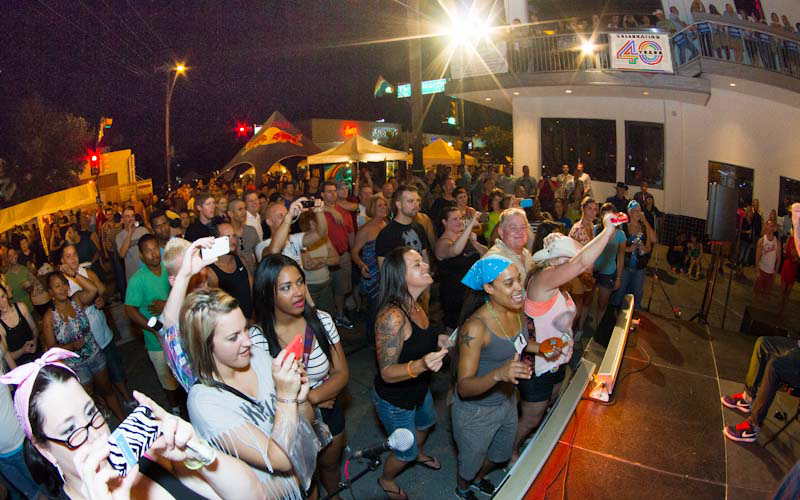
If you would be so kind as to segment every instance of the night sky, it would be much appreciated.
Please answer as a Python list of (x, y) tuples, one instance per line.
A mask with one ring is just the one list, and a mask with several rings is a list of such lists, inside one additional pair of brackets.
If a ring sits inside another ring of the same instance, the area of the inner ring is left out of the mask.
[[(407, 44), (403, 42), (356, 45), (361, 42), (407, 36), (406, 2), (387, 0), (310, 0), (245, 2), (217, 1), (73, 0), (9, 0), (3, 3), (0, 30), (0, 123), (16, 100), (36, 93), (61, 110), (86, 117), (94, 126), (101, 115), (114, 118), (114, 128), (109, 138), (114, 149), (131, 147), (137, 157), (137, 174), (163, 181), (164, 106), (166, 74), (155, 70), (156, 66), (185, 60), (190, 70), (177, 84), (171, 105), (171, 141), (176, 151), (177, 174), (192, 169), (206, 173), (224, 165), (245, 142), (235, 136), (236, 123), (263, 123), (275, 109), (281, 111), (289, 120), (298, 121), (314, 117), (409, 122), (408, 102), (392, 98), (374, 99), (372, 92), (379, 73), (393, 83), (408, 80)], [(426, 122), (426, 132), (458, 133), (438, 123), (447, 106), (447, 98), (442, 95), (436, 99)], [(494, 122), (511, 125), (509, 116), (474, 106), (467, 129)], [(442, 40), (427, 40), (423, 46), (423, 68), (441, 48)], [(429, 5), (423, 14), (428, 23), (444, 17), (435, 2), (421, 2)], [(424, 78), (436, 77), (431, 66)]]

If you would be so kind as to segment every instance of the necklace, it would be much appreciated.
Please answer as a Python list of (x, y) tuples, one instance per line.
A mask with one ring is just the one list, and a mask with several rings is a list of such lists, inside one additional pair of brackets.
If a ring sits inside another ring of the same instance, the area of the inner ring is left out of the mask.
[[(490, 313), (495, 321), (497, 322), (500, 327), (501, 331), (506, 339), (514, 346), (514, 341), (512, 341), (510, 336), (507, 333), (502, 323), (496, 314), (492, 305), (490, 301), (488, 304)], [(517, 315), (519, 329), (518, 331), (522, 330), (521, 316)]]

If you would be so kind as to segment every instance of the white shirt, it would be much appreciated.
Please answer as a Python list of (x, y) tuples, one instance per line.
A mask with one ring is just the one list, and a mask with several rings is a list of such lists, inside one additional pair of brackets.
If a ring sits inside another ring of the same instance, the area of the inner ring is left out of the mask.
[(359, 212), (357, 216), (357, 227), (359, 228), (364, 225), (367, 221), (366, 211), (366, 207), (362, 204), (360, 203), (358, 204)]
[[(303, 248), (303, 239), (305, 232), (290, 234), (286, 244), (280, 253), (294, 260), (302, 267), (301, 255)], [(259, 243), (255, 248), (255, 254), (258, 261), (260, 261), (264, 250), (269, 247), (272, 237)]]
[(576, 178), (583, 183), (584, 189), (584, 193), (588, 196), (592, 196), (591, 185), (591, 179), (589, 175), (585, 172)]
[(261, 219), (260, 214), (253, 215), (248, 211), (246, 211), (246, 220), (245, 224), (250, 226), (255, 229), (259, 240), (263, 240), (263, 230), (261, 224)]
[[(96, 308), (93, 302), (85, 310), (89, 323), (90, 329), (94, 337), (101, 349), (107, 347), (113, 339), (113, 332), (108, 325), (104, 313)], [(71, 297), (76, 293), (82, 290), (82, 287), (72, 278), (67, 277), (69, 290), (67, 294)], [(89, 279), (88, 273), (85, 266), (80, 266), (77, 273), (85, 278)]]

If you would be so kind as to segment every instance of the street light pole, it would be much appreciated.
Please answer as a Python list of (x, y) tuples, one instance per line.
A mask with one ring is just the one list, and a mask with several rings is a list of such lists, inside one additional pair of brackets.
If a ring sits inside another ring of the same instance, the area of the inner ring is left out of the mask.
[(166, 89), (165, 114), (165, 168), (167, 184), (167, 192), (171, 191), (171, 164), (170, 141), (170, 110), (172, 94), (176, 84), (178, 76), (184, 73), (187, 68), (182, 64), (178, 64), (174, 67), (163, 66), (159, 69), (165, 70), (167, 74)]

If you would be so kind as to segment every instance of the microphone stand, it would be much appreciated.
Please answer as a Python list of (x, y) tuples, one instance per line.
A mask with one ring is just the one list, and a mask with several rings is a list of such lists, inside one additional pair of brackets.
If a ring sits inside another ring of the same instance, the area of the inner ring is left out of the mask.
[(369, 459), (367, 467), (363, 469), (351, 478), (349, 477), (348, 470), (350, 462), (350, 459), (346, 460), (345, 465), (345, 477), (344, 481), (340, 482), (336, 490), (327, 494), (322, 500), (329, 500), (345, 490), (350, 489), (352, 490), (352, 484), (361, 479), (368, 473), (378, 470), (382, 463), (380, 455), (379, 455)]

